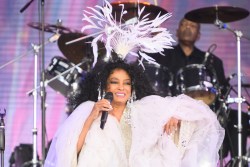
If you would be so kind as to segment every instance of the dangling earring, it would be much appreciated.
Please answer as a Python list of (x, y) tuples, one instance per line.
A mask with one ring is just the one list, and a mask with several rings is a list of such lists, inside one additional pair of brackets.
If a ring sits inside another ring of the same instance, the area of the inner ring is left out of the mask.
[(136, 94), (134, 89), (132, 92), (132, 102), (136, 100)]
[(134, 91), (133, 89), (131, 96), (128, 101), (127, 103), (128, 107), (130, 107), (136, 99), (135, 89)]
[(101, 82), (98, 87), (98, 101), (101, 100), (102, 96), (101, 98)]
[(106, 94), (105, 90), (102, 94), (102, 98), (104, 98)]
[(134, 88), (131, 95), (131, 96), (128, 101), (127, 104), (126, 109), (124, 113), (124, 118), (126, 123), (130, 125), (131, 125), (131, 106), (136, 99), (136, 96)]

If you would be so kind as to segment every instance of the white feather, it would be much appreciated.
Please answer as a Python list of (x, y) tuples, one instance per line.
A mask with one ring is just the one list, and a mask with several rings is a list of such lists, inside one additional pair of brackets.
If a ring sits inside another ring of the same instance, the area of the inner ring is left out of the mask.
[(82, 31), (89, 29), (95, 29), (100, 31), (100, 35), (99, 35), (93, 39), (92, 43), (94, 55), (94, 66), (96, 62), (98, 54), (97, 43), (100, 38), (105, 43), (105, 47), (107, 51), (107, 55), (110, 55), (113, 50), (123, 59), (129, 54), (138, 57), (142, 64), (143, 59), (152, 63), (156, 63), (154, 59), (145, 53), (159, 53), (163, 55), (163, 51), (167, 48), (171, 48), (172, 43), (175, 42), (167, 29), (159, 26), (166, 20), (172, 16), (168, 13), (161, 16), (161, 12), (154, 18), (156, 19), (151, 20), (147, 17), (151, 14), (148, 13), (141, 17), (143, 12), (145, 11), (145, 5), (141, 10), (138, 6), (138, 18), (136, 22), (122, 24), (122, 16), (128, 13), (124, 8), (124, 4), (120, 4), (121, 8), (121, 17), (120, 22), (116, 21), (112, 14), (112, 5), (106, 0), (104, 0), (104, 6), (102, 7), (98, 5), (94, 7), (96, 8), (88, 7), (89, 11), (84, 10), (83, 18), (82, 20), (88, 22), (83, 26)]

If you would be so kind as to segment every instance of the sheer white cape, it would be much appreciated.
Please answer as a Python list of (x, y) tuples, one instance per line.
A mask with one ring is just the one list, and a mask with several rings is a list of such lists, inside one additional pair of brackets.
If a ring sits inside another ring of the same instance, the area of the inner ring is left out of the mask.
[[(116, 118), (110, 115), (107, 120), (104, 130), (100, 130), (100, 117), (93, 123), (86, 137), (84, 146), (77, 158), (76, 144), (84, 122), (90, 113), (94, 103), (90, 101), (82, 103), (66, 120), (56, 133), (54, 137), (45, 162), (45, 167), (128, 167), (215, 167), (219, 159), (218, 152), (224, 137), (224, 130), (219, 123), (214, 112), (205, 104), (201, 101), (195, 100), (185, 95), (180, 95), (176, 97), (168, 97), (164, 98), (157, 96), (149, 96), (135, 102), (131, 107), (131, 118), (132, 142), (129, 157), (126, 157), (124, 142), (122, 138), (120, 125)], [(182, 120), (183, 123), (180, 129), (179, 140), (177, 144), (173, 142), (172, 138), (163, 132), (163, 128), (166, 123), (172, 116)]]

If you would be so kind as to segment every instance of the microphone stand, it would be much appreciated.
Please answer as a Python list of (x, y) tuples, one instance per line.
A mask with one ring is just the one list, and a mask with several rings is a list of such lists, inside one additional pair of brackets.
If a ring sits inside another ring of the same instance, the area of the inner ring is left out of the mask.
[[(46, 154), (46, 142), (45, 138), (46, 134), (46, 103), (45, 105), (46, 97), (45, 80), (45, 51), (44, 46), (42, 46), (41, 51), (41, 74), (40, 83), (41, 87), (40, 91), (41, 99), (42, 124), (42, 155), (41, 160), (43, 165), (44, 163), (44, 162)], [(45, 19), (44, 12), (45, 0), (41, 0), (40, 2), (40, 6), (38, 3), (38, 8), (39, 6), (41, 12), (39, 19), (42, 24), (42, 31), (40, 32), (41, 36), (41, 43), (44, 43), (45, 41)]]
[(6, 115), (6, 111), (4, 108), (4, 113), (0, 113), (1, 120), (0, 121), (0, 144), (1, 160), (1, 167), (4, 167), (4, 158), (5, 142), (5, 129), (4, 116)]
[[(237, 98), (235, 98), (236, 103), (237, 101), (238, 107), (238, 122), (237, 126), (238, 134), (238, 157), (235, 159), (238, 159), (238, 165), (241, 166), (242, 166), (242, 147), (241, 149), (242, 141), (242, 121), (241, 123), (242, 117), (241, 111), (242, 109), (241, 104), (243, 101), (243, 99), (241, 95), (241, 52), (240, 41), (243, 36), (242, 32), (237, 30), (233, 30), (231, 29), (224, 23), (218, 19), (218, 10), (216, 13), (216, 19), (214, 23), (215, 25), (221, 29), (225, 29), (231, 32), (236, 36), (237, 44), (237, 78), (238, 94)], [(250, 39), (250, 38), (245, 37), (243, 38), (249, 39)]]
[(23, 13), (30, 5), (34, 0), (31, 0), (27, 3), (20, 9), (20, 13)]
[(40, 50), (41, 47), (42, 49), (42, 45), (47, 45), (47, 44), (55, 42), (60, 36), (61, 35), (57, 33), (55, 34), (49, 38), (50, 39), (43, 44), (39, 45), (31, 44), (32, 45), (32, 49), (29, 50), (25, 53), (19, 56), (18, 56), (15, 58), (0, 66), (0, 70), (9, 65), (28, 55), (31, 53), (34, 53), (34, 50)]

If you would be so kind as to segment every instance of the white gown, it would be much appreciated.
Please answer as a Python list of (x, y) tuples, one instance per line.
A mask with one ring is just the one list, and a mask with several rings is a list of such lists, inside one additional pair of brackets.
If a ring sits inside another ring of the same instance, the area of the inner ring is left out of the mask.
[[(138, 167), (215, 167), (219, 159), (218, 152), (224, 137), (224, 130), (219, 123), (214, 112), (205, 104), (201, 101), (195, 100), (185, 95), (180, 95), (176, 97), (169, 97), (163, 98), (159, 96), (149, 96), (137, 101), (132, 104), (129, 117), (130, 119), (126, 119), (129, 124), (124, 131), (124, 126), (121, 127), (122, 123), (118, 122), (116, 118), (109, 114), (104, 130), (100, 129), (100, 117), (94, 121), (86, 137), (84, 145), (78, 157), (76, 147), (79, 135), (83, 126), (84, 122), (90, 113), (95, 102), (90, 101), (82, 103), (66, 120), (56, 133), (51, 144), (45, 163), (45, 167)], [(181, 127), (180, 127), (177, 140), (163, 132), (164, 126), (171, 117), (175, 117), (181, 120)], [(126, 149), (129, 145), (130, 149)]]

